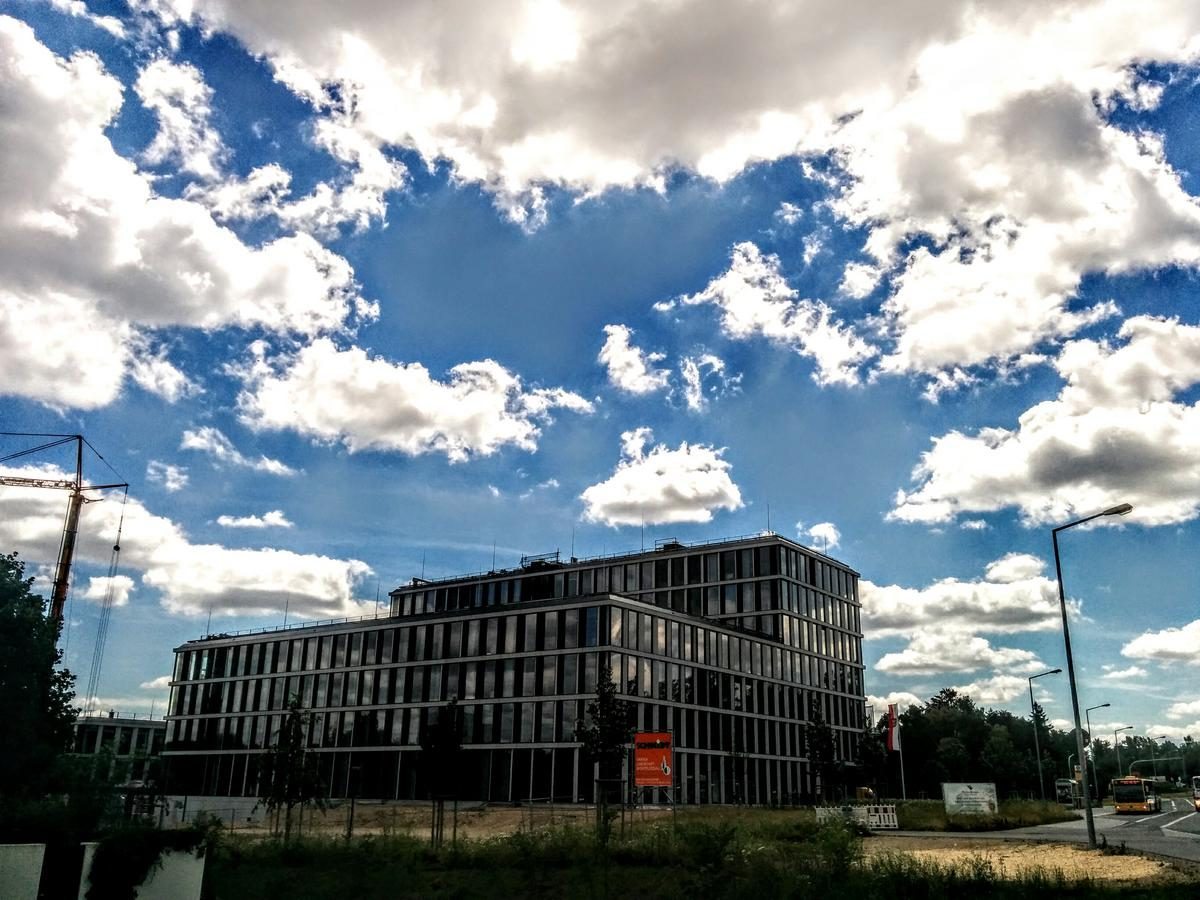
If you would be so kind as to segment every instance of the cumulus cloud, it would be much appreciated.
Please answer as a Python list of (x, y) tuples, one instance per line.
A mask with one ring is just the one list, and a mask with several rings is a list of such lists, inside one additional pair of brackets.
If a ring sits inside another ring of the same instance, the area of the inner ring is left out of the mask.
[(279, 476), (293, 476), (298, 474), (297, 470), (276, 459), (261, 455), (256, 459), (247, 456), (237, 449), (226, 435), (217, 428), (210, 426), (204, 426), (197, 429), (185, 430), (181, 439), (180, 449), (194, 450), (206, 453), (219, 463)]
[(128, 373), (131, 380), (148, 392), (160, 396), (169, 403), (174, 403), (182, 398), (200, 393), (202, 388), (169, 361), (163, 351), (152, 353), (147, 351), (139, 352), (135, 349), (134, 353), (130, 356)]
[(563, 388), (526, 388), (521, 378), (493, 360), (462, 363), (452, 368), (446, 381), (437, 381), (421, 363), (394, 363), (357, 347), (341, 350), (331, 340), (320, 338), (295, 353), (268, 360), (264, 346), (255, 346), (253, 359), (245, 371), (247, 386), (238, 399), (243, 421), (259, 430), (292, 430), (322, 441), (342, 443), (352, 452), (368, 449), (389, 450), (412, 455), (439, 452), (454, 462), (493, 454), (509, 444), (528, 451), (536, 450), (542, 427), (556, 408), (583, 413), (592, 412), (592, 403)]
[(876, 695), (868, 694), (865, 699), (867, 704), (873, 707), (876, 722), (882, 717), (886, 717), (888, 705), (896, 704), (901, 712), (907, 707), (923, 705), (925, 701), (915, 694), (905, 691), (894, 691), (883, 695)]
[(160, 676), (140, 684), (139, 687), (144, 690), (165, 690), (169, 688), (172, 677), (170, 674)]
[(189, 476), (186, 467), (177, 466), (152, 459), (147, 465), (146, 478), (149, 482), (160, 484), (167, 492), (176, 492), (186, 487), (189, 481)]
[(1149, 674), (1145, 668), (1134, 665), (1123, 669), (1119, 669), (1112, 665), (1103, 665), (1101, 678), (1106, 680), (1119, 681), (1137, 678), (1143, 678)]
[(205, 179), (216, 178), (227, 152), (216, 129), (210, 123), (212, 112), (212, 91), (204, 81), (200, 71), (191, 64), (174, 62), (165, 58), (158, 58), (142, 69), (133, 87), (143, 105), (155, 115), (159, 130), (143, 154), (148, 163), (158, 165), (171, 161), (181, 170)]
[(97, 15), (90, 12), (84, 0), (49, 0), (51, 6), (56, 10), (64, 14), (83, 19), (118, 39), (124, 38), (126, 33), (123, 23), (117, 18), (110, 16)]
[(217, 524), (223, 527), (236, 528), (262, 529), (271, 527), (292, 528), (294, 523), (287, 519), (283, 512), (279, 510), (265, 512), (262, 516), (252, 515), (237, 517), (222, 515), (217, 518)]
[(1179, 719), (1194, 715), (1200, 717), (1200, 699), (1197, 700), (1176, 702), (1171, 704), (1166, 713), (1167, 717), (1173, 719)]
[(1182, 662), (1187, 664), (1200, 666), (1200, 618), (1180, 627), (1172, 627), (1157, 631), (1148, 631), (1123, 646), (1121, 652), (1124, 657), (1162, 662)]
[[(58, 407), (95, 408), (113, 401), (148, 332), (167, 325), (211, 329), (234, 326), (308, 335), (344, 328), (352, 315), (370, 316), (375, 309), (360, 298), (350, 264), (303, 233), (248, 246), (197, 203), (157, 195), (149, 178), (115, 152), (105, 132), (122, 106), (122, 87), (93, 54), (80, 52), (64, 60), (38, 41), (29, 25), (0, 15), (0, 92), (5, 106), (0, 131), (0, 257), (0, 390)], [(138, 382), (167, 395), (183, 387), (158, 361), (138, 370)]]
[[(170, 519), (154, 514), (137, 499), (129, 499), (124, 508), (118, 503), (87, 503), (82, 513), (76, 555), (77, 563), (106, 566), (123, 512), (121, 568), (139, 573), (141, 588), (159, 591), (161, 605), (170, 613), (195, 617), (204, 614), (245, 616), (279, 614), (287, 603), (292, 614), (316, 619), (359, 614), (361, 608), (353, 593), (372, 572), (364, 562), (274, 548), (234, 549), (218, 544), (192, 543), (183, 528)], [(55, 559), (62, 525), (62, 498), (47, 490), (9, 487), (0, 496), (0, 546), (15, 548), (30, 561)], [(66, 477), (54, 467), (25, 467), (4, 472), (31, 477)]]
[(630, 343), (633, 331), (625, 325), (611, 324), (604, 327), (606, 339), (598, 358), (606, 368), (609, 381), (620, 390), (637, 395), (649, 394), (667, 387), (670, 379), (670, 370), (653, 368), (654, 364), (665, 358), (665, 354), (658, 352), (646, 352)]
[(1028, 690), (1027, 678), (1022, 676), (995, 674), (966, 684), (953, 686), (955, 691), (971, 697), (978, 705), (993, 706), (1008, 703)]
[(803, 522), (796, 522), (797, 533), (808, 538), (813, 542), (813, 546), (820, 546), (823, 550), (834, 549), (838, 547), (840, 542), (840, 531), (833, 522), (818, 523), (806, 528)]
[(710, 522), (716, 509), (738, 509), (743, 505), (740, 491), (729, 476), (730, 464), (722, 458), (723, 450), (704, 445), (691, 445), (684, 441), (676, 450), (659, 443), (647, 452), (646, 445), (652, 438), (652, 430), (645, 427), (622, 433), (622, 458), (610, 478), (586, 488), (581, 495), (585, 507), (584, 518), (612, 526), (685, 522)]
[(913, 474), (914, 490), (898, 492), (889, 519), (940, 524), (966, 513), (990, 512), (1015, 505), (1026, 525), (1052, 524), (1101, 510), (1123, 501), (1134, 504), (1132, 516), (1097, 521), (1116, 524), (1126, 520), (1155, 525), (1188, 521), (1200, 514), (1200, 472), (1194, 461), (1200, 453), (1200, 404), (1181, 401), (1178, 396), (1200, 382), (1200, 327), (1158, 317), (1140, 316), (1127, 320), (1119, 330), (1120, 347), (1089, 339), (1066, 344), (1055, 364), (1065, 383), (1057, 398), (1039, 403), (1021, 415), (1016, 428), (987, 427), (972, 435), (954, 431), (934, 439), (932, 449), (924, 453)]
[(819, 384), (855, 384), (859, 382), (858, 367), (877, 353), (849, 327), (837, 322), (830, 307), (823, 302), (799, 298), (799, 293), (789, 285), (780, 272), (780, 261), (777, 256), (762, 253), (754, 243), (744, 242), (733, 247), (730, 269), (715, 278), (700, 292), (656, 304), (656, 309), (663, 311), (685, 306), (712, 305), (721, 310), (721, 328), (728, 337), (744, 340), (754, 337), (763, 337), (789, 347), (815, 363), (814, 380)]
[(1014, 648), (994, 647), (982, 637), (949, 632), (917, 633), (903, 650), (885, 654), (874, 666), (878, 671), (899, 675), (925, 675), (952, 672), (969, 672), (984, 668), (1002, 669), (1018, 672), (1033, 672), (1043, 667), (1042, 662), (1030, 651)]
[[(874, 637), (913, 635), (925, 630), (948, 627), (967, 632), (1016, 633), (1054, 630), (1062, 626), (1056, 581), (1042, 575), (1045, 564), (1036, 557), (1023, 554), (1011, 554), (990, 564), (984, 579), (967, 581), (953, 578), (942, 579), (924, 588), (909, 588), (896, 585), (879, 586), (867, 581), (860, 582), (864, 632)], [(1070, 610), (1077, 614), (1080, 606), (1074, 601), (1068, 601)]]
[(93, 603), (102, 604), (107, 601), (112, 607), (122, 607), (128, 604), (130, 594), (134, 589), (134, 581), (127, 575), (115, 575), (113, 576), (94, 576), (89, 578), (87, 586), (81, 594), (83, 599)]

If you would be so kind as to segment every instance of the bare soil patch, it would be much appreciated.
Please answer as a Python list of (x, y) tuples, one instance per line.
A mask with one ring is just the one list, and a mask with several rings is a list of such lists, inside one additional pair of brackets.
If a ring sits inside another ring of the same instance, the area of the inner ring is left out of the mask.
[(864, 840), (864, 850), (868, 857), (885, 853), (902, 853), (943, 865), (959, 865), (976, 858), (985, 858), (1002, 877), (1011, 878), (1033, 870), (1060, 871), (1069, 879), (1076, 880), (1089, 877), (1098, 882), (1135, 885), (1181, 883), (1194, 880), (1194, 875), (1183, 872), (1166, 862), (1133, 854), (1117, 855), (1088, 851), (1074, 844), (1030, 843), (1003, 840), (969, 839), (942, 835), (923, 837), (876, 835)]

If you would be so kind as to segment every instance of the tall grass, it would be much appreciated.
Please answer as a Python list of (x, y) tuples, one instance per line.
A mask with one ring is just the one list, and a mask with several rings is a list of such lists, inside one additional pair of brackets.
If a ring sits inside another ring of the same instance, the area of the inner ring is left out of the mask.
[[(656, 898), (752, 898), (848, 896), (854, 900), (909, 898), (1109, 898), (1114, 889), (1088, 881), (1069, 880), (1057, 871), (1036, 870), (1005, 878), (982, 856), (957, 865), (943, 865), (898, 854), (864, 857), (861, 837), (840, 824), (817, 827), (811, 816), (784, 814), (757, 821), (751, 816), (732, 815), (705, 822), (681, 815), (675, 826), (668, 819), (643, 824), (602, 844), (589, 829), (567, 826), (485, 840), (467, 841), (435, 851), (415, 838), (395, 835), (363, 837), (351, 842), (334, 838), (308, 838), (285, 845), (277, 841), (225, 836), (210, 858), (210, 896), (230, 900), (252, 898), (299, 900), (329, 897), (451, 897), (608, 898), (632, 895)], [(1120, 897), (1194, 898), (1198, 884), (1141, 891), (1124, 886)]]

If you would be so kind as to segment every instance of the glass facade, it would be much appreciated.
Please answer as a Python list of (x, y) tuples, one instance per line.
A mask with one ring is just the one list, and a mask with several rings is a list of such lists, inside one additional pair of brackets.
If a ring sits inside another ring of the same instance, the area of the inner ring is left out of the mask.
[(863, 725), (863, 691), (857, 574), (836, 562), (774, 535), (717, 544), (668, 548), (621, 557), (563, 564), (541, 560), (522, 569), (432, 583), (418, 580), (391, 593), (391, 617), (194, 641), (177, 648), (167, 728), (168, 793), (254, 795), (259, 759), (278, 731), (290, 697), (312, 716), (307, 739), (331, 796), (414, 799), (427, 797), (419, 759), (420, 731), (450, 699), (457, 699), (463, 716), (465, 753), (460, 797), (504, 802), (528, 799), (591, 800), (593, 776), (572, 737), (606, 667), (632, 706), (637, 729), (674, 733), (680, 802), (794, 802), (815, 790), (805, 751), (805, 727), (817, 717), (832, 727), (837, 759), (853, 761)]

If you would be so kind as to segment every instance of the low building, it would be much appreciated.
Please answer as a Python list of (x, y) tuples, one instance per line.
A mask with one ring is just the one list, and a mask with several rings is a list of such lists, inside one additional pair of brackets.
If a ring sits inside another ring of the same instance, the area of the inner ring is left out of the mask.
[(99, 755), (106, 752), (112, 759), (114, 768), (122, 769), (116, 774), (122, 782), (138, 783), (151, 779), (155, 762), (162, 755), (166, 725), (164, 720), (122, 715), (113, 710), (103, 714), (89, 714), (80, 716), (75, 722), (73, 752), (82, 755)]
[(390, 615), (378, 618), (209, 637), (177, 647), (168, 718), (166, 790), (172, 794), (254, 796), (261, 757), (271, 745), (292, 697), (311, 718), (306, 737), (331, 797), (424, 798), (428, 795), (420, 761), (420, 734), (453, 697), (463, 712), (464, 749), (459, 796), (501, 802), (554, 798), (559, 801), (592, 798), (593, 770), (583, 758), (573, 732), (606, 669), (632, 705), (637, 730), (673, 732), (677, 799), (682, 803), (789, 802), (812, 796), (818, 786), (806, 732), (828, 725), (833, 761), (854, 761), (863, 727), (864, 695), (858, 574), (840, 562), (779, 536), (768, 534), (691, 546), (669, 541), (649, 551), (565, 563), (554, 555), (524, 559), (520, 568), (431, 581), (417, 579), (391, 592)]

